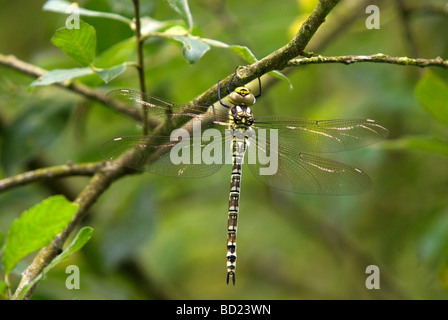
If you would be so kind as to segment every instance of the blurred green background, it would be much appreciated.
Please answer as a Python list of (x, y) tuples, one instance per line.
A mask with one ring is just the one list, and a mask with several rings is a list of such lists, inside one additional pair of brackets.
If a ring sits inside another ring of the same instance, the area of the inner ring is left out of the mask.
[[(256, 115), (281, 115), (318, 119), (365, 117), (375, 119), (391, 131), (388, 140), (362, 149), (325, 156), (359, 167), (369, 174), (373, 182), (373, 190), (361, 196), (329, 196), (299, 195), (271, 189), (258, 181), (244, 168), (239, 220), (237, 282), (235, 287), (225, 285), (226, 229), (230, 166), (212, 176), (200, 179), (175, 179), (146, 174), (125, 177), (112, 185), (92, 208), (84, 224), (95, 228), (92, 239), (85, 248), (46, 276), (34, 294), (33, 299), (433, 299), (448, 299), (448, 159), (447, 154), (429, 146), (425, 152), (404, 138), (414, 136), (447, 149), (448, 127), (423, 109), (414, 91), (419, 79), (428, 71), (448, 84), (448, 72), (440, 68), (424, 69), (383, 64), (360, 63), (351, 65), (310, 65), (290, 70), (288, 74), (295, 89), (291, 90), (286, 82), (266, 82), (262, 96), (254, 107)], [(134, 124), (103, 106), (55, 86), (29, 88), (32, 78), (0, 66), (0, 114), (2, 177), (14, 175), (37, 167), (102, 160), (98, 148), (113, 137), (139, 133)], [(341, 1), (315, 36), (307, 49), (321, 55), (359, 55), (380, 53), (423, 58), (448, 57), (448, 14), (424, 10), (412, 10), (405, 18), (400, 14), (398, 1)], [(293, 36), (315, 1), (246, 1), (197, 0), (189, 3), (198, 35), (232, 44), (247, 45), (259, 59), (285, 45)], [(186, 62), (180, 45), (171, 40), (148, 40), (145, 46), (146, 79), (148, 92), (172, 101), (187, 102), (231, 73), (243, 60), (229, 50), (213, 48), (193, 66)], [(46, 69), (78, 67), (75, 63), (50, 42), (54, 30), (64, 27), (66, 16), (41, 10), (44, 1), (27, 0), (13, 1), (0, 0), (0, 54), (9, 54)], [(73, 200), (88, 182), (88, 178), (77, 177), (29, 185), (0, 194), (0, 232), (5, 236), (11, 223), (22, 212), (53, 193), (63, 193)], [(97, 54), (133, 34), (124, 24), (106, 19), (82, 18), (97, 29)], [(82, 7), (132, 16), (131, 1), (92, 0), (79, 2)], [(142, 14), (160, 20), (180, 18), (165, 1), (142, 0)], [(138, 89), (136, 71), (131, 68), (111, 83), (97, 87), (104, 92), (117, 88)], [(365, 7), (376, 3), (381, 11), (381, 29), (369, 31), (365, 26)], [(67, 290), (65, 268), (73, 263), (81, 268), (81, 290)], [(381, 273), (379, 290), (366, 290), (366, 267), (377, 264)], [(32, 259), (32, 255), (21, 263), (11, 281), (16, 286), (20, 275)], [(443, 5), (446, 1), (405, 1), (408, 6), (427, 4)]]

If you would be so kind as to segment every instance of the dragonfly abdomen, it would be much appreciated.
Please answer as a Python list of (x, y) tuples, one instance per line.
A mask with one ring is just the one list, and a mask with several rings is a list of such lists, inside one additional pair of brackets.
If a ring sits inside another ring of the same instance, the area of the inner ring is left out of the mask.
[(228, 221), (227, 250), (226, 260), (227, 258), (227, 285), (232, 278), (232, 282), (235, 286), (235, 277), (236, 261), (237, 257), (236, 252), (236, 239), (238, 218), (242, 171), (242, 164), (247, 145), (244, 137), (237, 135), (233, 137), (232, 144), (232, 168), (230, 192), (229, 198)]

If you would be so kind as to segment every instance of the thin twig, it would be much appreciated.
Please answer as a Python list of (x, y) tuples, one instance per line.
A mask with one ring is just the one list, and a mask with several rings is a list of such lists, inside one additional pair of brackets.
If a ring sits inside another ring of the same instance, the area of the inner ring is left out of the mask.
[[(74, 202), (79, 205), (78, 210), (70, 224), (58, 235), (53, 240), (48, 246), (40, 250), (27, 269), (23, 272), (21, 280), (18, 287), (15, 292), (13, 298), (19, 297), (24, 287), (40, 274), (43, 270), (61, 251), (64, 243), (78, 223), (83, 219), (92, 205), (94, 204), (104, 191), (108, 189), (109, 185), (125, 175), (135, 172), (118, 165), (106, 162), (106, 164), (97, 171), (87, 185)], [(37, 282), (26, 294), (25, 299), (29, 299), (37, 286)], [(144, 79), (143, 68), (142, 62), (139, 67), (141, 68), (141, 75)], [(34, 70), (28, 69), (34, 72), (41, 72), (44, 70)], [(136, 10), (137, 20), (138, 21), (139, 10)], [(28, 65), (19, 64), (27, 69)], [(138, 31), (136, 36), (139, 38), (140, 32)], [(140, 30), (140, 23), (138, 22), (138, 30)], [(134, 0), (134, 1), (138, 7), (138, 1)], [(147, 118), (144, 114), (143, 118), (146, 120)], [(102, 103), (107, 101), (103, 98)], [(74, 84), (67, 85), (68, 88)]]
[(399, 18), (409, 47), (410, 51), (413, 56), (419, 56), (419, 49), (416, 42), (409, 23), (409, 12), (406, 8), (405, 2), (402, 0), (395, 0), (397, 8)]
[[(110, 184), (127, 174), (131, 172), (125, 168), (108, 162), (106, 162), (95, 174), (74, 202), (79, 205), (78, 210), (70, 224), (58, 235), (53, 240), (48, 246), (40, 250), (26, 270), (22, 274), (21, 280), (14, 294), (13, 299), (19, 297), (23, 288), (42, 272), (45, 267), (62, 251), (62, 246), (70, 234), (77, 225), (86, 215), (91, 206), (97, 201), (103, 192), (107, 190)], [(24, 299), (29, 299), (36, 288), (36, 283), (28, 292)]]
[[(138, 122), (142, 122), (141, 113), (135, 112), (131, 109), (126, 107), (122, 104), (111, 101), (107, 101), (103, 92), (91, 89), (90, 87), (72, 81), (68, 82), (56, 83), (54, 85), (77, 93), (87, 98), (91, 99), (111, 108), (112, 109), (117, 112), (128, 116)], [(34, 78), (38, 78), (48, 73), (48, 71), (31, 64), (25, 62), (12, 55), (6, 55), (0, 54), (0, 66), (2, 65), (21, 72)]]
[(308, 57), (293, 59), (288, 62), (288, 66), (300, 66), (310, 64), (335, 63), (349, 64), (361, 62), (365, 62), (384, 63), (408, 66), (426, 67), (433, 66), (448, 69), (448, 60), (444, 60), (440, 57), (433, 59), (429, 59), (401, 57), (393, 57), (379, 53), (372, 55), (361, 55), (331, 56), (322, 56)]
[(100, 168), (104, 166), (104, 162), (95, 162), (97, 163), (74, 164), (62, 165), (38, 169), (31, 171), (26, 172), (22, 174), (0, 180), (0, 193), (16, 187), (38, 181), (63, 177), (72, 176), (91, 176), (95, 174)]
[[(142, 39), (141, 34), (140, 8), (139, 0), (133, 0), (135, 17), (135, 22), (136, 26), (135, 33), (137, 45), (137, 51), (138, 61), (137, 68), (139, 83), (140, 91), (145, 94), (146, 88), (144, 70), (144, 60), (143, 49), (144, 39)], [(148, 119), (148, 105), (142, 105), (143, 131), (143, 135), (147, 135), (149, 131), (147, 119)]]
[[(338, 4), (340, 0), (320, 0), (317, 6), (298, 31), (294, 38), (284, 46), (262, 59), (250, 65), (238, 69), (237, 74), (232, 83), (234, 87), (245, 84), (273, 70), (282, 70), (288, 66), (288, 61), (298, 56), (302, 55), (307, 45), (320, 26), (324, 22), (326, 17), (333, 8)], [(203, 105), (212, 102), (218, 101), (217, 85), (214, 85), (190, 102), (193, 104)], [(225, 88), (234, 74), (230, 73), (226, 78), (221, 81), (221, 88)]]

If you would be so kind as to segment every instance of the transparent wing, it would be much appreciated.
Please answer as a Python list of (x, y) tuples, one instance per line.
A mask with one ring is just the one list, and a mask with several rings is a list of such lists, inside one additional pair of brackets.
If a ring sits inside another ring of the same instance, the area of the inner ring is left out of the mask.
[[(113, 139), (105, 143), (100, 150), (102, 155), (105, 159), (133, 169), (148, 171), (155, 174), (173, 177), (202, 177), (210, 175), (216, 172), (222, 167), (226, 159), (225, 149), (226, 141), (219, 130), (215, 130), (213, 136), (209, 130), (210, 138), (208, 141), (202, 141), (201, 136), (198, 138), (181, 137), (176, 141), (171, 141), (170, 137), (162, 136), (126, 136)], [(227, 144), (229, 144), (230, 136), (227, 140)]]
[(110, 91), (106, 95), (106, 100), (108, 105), (121, 114), (141, 125), (145, 108), (147, 112), (149, 121), (162, 122), (172, 117), (177, 117), (180, 121), (184, 120), (187, 121), (200, 115), (206, 113), (213, 114), (213, 117), (218, 121), (223, 122), (228, 120), (228, 114), (225, 112), (211, 108), (211, 104), (202, 106), (198, 105), (192, 105), (175, 103), (138, 91), (126, 89), (119, 89)]
[(306, 152), (315, 152), (319, 153), (330, 152), (337, 152), (357, 148), (375, 143), (386, 138), (388, 134), (388, 130), (373, 120), (362, 118), (355, 118), (324, 120), (314, 120), (284, 117), (276, 117), (270, 116), (255, 119), (254, 128), (259, 129), (276, 129), (278, 133), (278, 144), (282, 146), (290, 146)]
[[(267, 144), (267, 148), (263, 145), (256, 145), (257, 142), (251, 138), (250, 141), (250, 148), (256, 149), (257, 155), (257, 161), (251, 161), (250, 156), (252, 151), (249, 148), (249, 154), (248, 165), (253, 174), (262, 182), (272, 187), (297, 193), (312, 194), (323, 194), (340, 195), (359, 194), (367, 191), (371, 185), (371, 179), (362, 171), (354, 167), (335, 161), (311, 155), (297, 151), (287, 147)], [(270, 161), (258, 161), (264, 157)]]

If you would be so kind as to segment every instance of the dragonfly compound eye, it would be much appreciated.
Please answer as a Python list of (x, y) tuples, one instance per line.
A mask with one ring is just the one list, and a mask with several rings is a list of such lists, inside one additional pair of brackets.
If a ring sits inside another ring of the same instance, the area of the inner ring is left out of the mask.
[(230, 102), (235, 105), (241, 105), (250, 106), (254, 104), (256, 100), (254, 96), (247, 87), (237, 87), (231, 94), (230, 92), (229, 98)]

